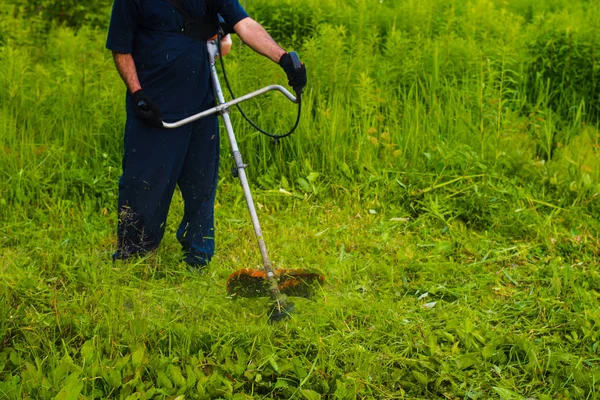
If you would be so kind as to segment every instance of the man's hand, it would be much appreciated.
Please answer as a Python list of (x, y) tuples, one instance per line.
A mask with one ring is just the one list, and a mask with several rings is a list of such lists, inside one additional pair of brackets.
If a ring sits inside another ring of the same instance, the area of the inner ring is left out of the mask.
[(225, 56), (230, 52), (232, 45), (232, 40), (230, 35), (228, 34), (220, 39), (220, 55)]
[(267, 57), (281, 66), (284, 70), (288, 78), (289, 84), (297, 94), (301, 94), (307, 82), (306, 75), (306, 69), (303, 63), (297, 69), (291, 56), (287, 53), (276, 43), (262, 26), (251, 18), (247, 17), (238, 22), (234, 27), (234, 29), (240, 38), (255, 51)]
[(300, 68), (296, 68), (296, 67), (290, 54), (288, 53), (284, 53), (279, 61), (279, 65), (283, 68), (288, 78), (288, 83), (294, 90), (298, 95), (302, 93), (305, 86), (307, 82), (306, 69), (304, 64), (302, 62)]
[(143, 122), (152, 127), (158, 128), (162, 127), (162, 114), (159, 108), (152, 101), (143, 91), (144, 90), (140, 89), (134, 93), (133, 92), (133, 97), (135, 105), (135, 111), (138, 118), (142, 119)]
[(154, 127), (162, 127), (162, 114), (159, 109), (146, 94), (142, 91), (134, 61), (131, 54), (113, 52), (114, 61), (118, 71), (129, 91), (133, 96), (135, 107), (135, 112), (138, 118), (148, 125)]

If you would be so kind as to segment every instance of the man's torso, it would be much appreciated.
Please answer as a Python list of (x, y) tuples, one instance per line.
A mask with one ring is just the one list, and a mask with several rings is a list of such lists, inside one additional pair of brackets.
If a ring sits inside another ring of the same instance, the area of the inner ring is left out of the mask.
[[(205, 41), (194, 40), (181, 32), (186, 22), (184, 16), (167, 0), (115, 0), (107, 44), (108, 49), (119, 52), (131, 52), (142, 88), (158, 105), (167, 121), (185, 117), (209, 107), (214, 101), (210, 83), (210, 69)], [(221, 10), (232, 24), (247, 16), (237, 0), (182, 0), (183, 7), (189, 16), (198, 19), (218, 18), (217, 9)], [(127, 95), (127, 112), (133, 114), (133, 102), (131, 95)]]

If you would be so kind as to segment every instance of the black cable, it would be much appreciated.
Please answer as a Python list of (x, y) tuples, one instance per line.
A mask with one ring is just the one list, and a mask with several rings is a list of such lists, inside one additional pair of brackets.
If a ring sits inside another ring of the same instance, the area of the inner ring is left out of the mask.
[[(300, 93), (296, 93), (298, 108), (298, 112), (296, 120), (294, 125), (289, 132), (281, 135), (273, 134), (266, 131), (262, 129), (253, 121), (246, 115), (239, 104), (235, 105), (238, 109), (244, 118), (250, 125), (261, 133), (277, 141), (278, 140), (286, 137), (291, 135), (298, 127), (301, 115), (302, 103), (302, 96)], [(222, 70), (224, 79), (229, 92), (232, 98), (235, 99), (236, 97), (232, 91), (231, 86), (227, 77), (226, 71), (220, 46), (221, 33), (219, 32), (217, 35), (217, 46)]]

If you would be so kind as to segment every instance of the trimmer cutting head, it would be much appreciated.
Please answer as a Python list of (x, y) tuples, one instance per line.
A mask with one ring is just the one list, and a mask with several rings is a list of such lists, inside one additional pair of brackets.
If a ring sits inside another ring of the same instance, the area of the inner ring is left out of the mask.
[(270, 322), (272, 323), (279, 322), (285, 319), (289, 318), (295, 309), (295, 307), (293, 303), (286, 299), (282, 302), (274, 302), (271, 306), (267, 313)]
[[(315, 270), (303, 269), (280, 269), (275, 272), (280, 292), (285, 295), (291, 297), (298, 297), (311, 298), (318, 289), (323, 285), (325, 278), (323, 274)], [(270, 296), (266, 272), (262, 270), (247, 269), (243, 269), (235, 272), (229, 276), (226, 286), (228, 294), (234, 298), (239, 297), (249, 298), (266, 297)]]

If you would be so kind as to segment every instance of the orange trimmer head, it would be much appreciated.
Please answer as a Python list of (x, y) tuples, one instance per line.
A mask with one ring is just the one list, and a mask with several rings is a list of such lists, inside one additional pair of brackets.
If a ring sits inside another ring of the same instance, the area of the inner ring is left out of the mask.
[[(282, 269), (274, 271), (278, 282), (278, 287), (280, 292), (290, 297), (298, 297), (311, 298), (318, 289), (323, 285), (325, 278), (323, 274), (315, 270), (303, 269)], [(228, 294), (232, 297), (236, 298), (240, 297), (249, 298), (266, 297), (270, 296), (267, 275), (264, 270), (242, 269), (231, 274), (228, 279), (226, 285)]]

